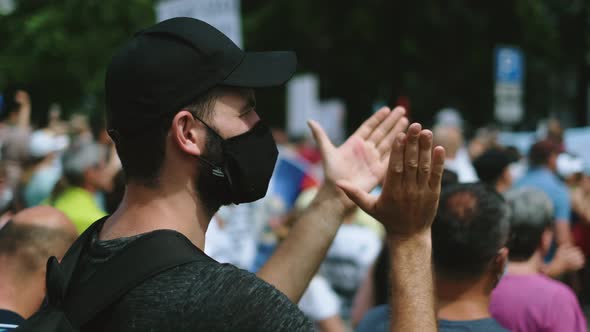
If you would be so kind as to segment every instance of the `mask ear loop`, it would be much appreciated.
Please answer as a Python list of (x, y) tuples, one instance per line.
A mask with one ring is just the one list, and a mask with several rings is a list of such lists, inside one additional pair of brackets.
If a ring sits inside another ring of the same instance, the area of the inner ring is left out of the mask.
[[(211, 168), (212, 172), (213, 175), (219, 177), (224, 178), (226, 177), (225, 173), (221, 167), (206, 159), (202, 157), (198, 156), (197, 157), (197, 158)], [(212, 132), (217, 136), (223, 140), (223, 138), (214, 130), (206, 123), (200, 118), (194, 115), (193, 116), (193, 117), (201, 122), (206, 128)]]

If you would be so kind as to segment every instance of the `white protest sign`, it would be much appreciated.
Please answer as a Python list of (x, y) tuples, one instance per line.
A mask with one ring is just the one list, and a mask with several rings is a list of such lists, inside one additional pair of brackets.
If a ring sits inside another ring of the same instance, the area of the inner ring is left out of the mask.
[(345, 104), (342, 100), (336, 99), (328, 99), (330, 100), (321, 101), (319, 107), (318, 118), (317, 120), (333, 143), (337, 145), (341, 144), (344, 140), (345, 136), (345, 129), (346, 109)]
[(319, 80), (316, 75), (308, 74), (304, 74), (296, 77), (290, 80), (287, 85), (287, 131), (290, 136), (299, 137), (309, 135), (309, 130), (306, 122), (311, 119), (315, 120), (319, 120), (318, 109), (319, 111)]

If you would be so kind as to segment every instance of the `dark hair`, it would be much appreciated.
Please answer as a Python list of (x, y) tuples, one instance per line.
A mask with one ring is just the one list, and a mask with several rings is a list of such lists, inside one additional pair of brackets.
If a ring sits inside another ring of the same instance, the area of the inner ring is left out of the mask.
[(534, 167), (546, 165), (549, 161), (550, 157), (554, 154), (558, 154), (560, 149), (558, 145), (552, 141), (546, 139), (546, 140), (539, 141), (532, 145), (529, 151), (528, 157), (530, 166)]
[[(126, 137), (119, 142), (116, 146), (117, 152), (121, 161), (126, 180), (136, 182), (147, 186), (154, 187), (158, 185), (158, 179), (165, 157), (166, 137), (170, 129), (172, 120), (177, 113), (173, 112), (165, 116), (161, 122), (154, 124), (153, 128), (146, 129), (146, 134), (139, 137), (130, 138)], [(195, 116), (203, 120), (208, 120), (213, 112), (213, 106), (215, 101), (221, 94), (220, 87), (217, 87), (200, 96), (192, 103), (184, 108), (188, 110)]]
[(23, 275), (27, 275), (43, 267), (50, 256), (62, 257), (65, 252), (75, 239), (72, 235), (65, 231), (60, 229), (55, 229), (42, 226), (25, 224), (19, 224), (9, 221), (0, 230), (0, 256), (15, 257), (17, 262), (19, 262), (19, 268)]
[(472, 183), (450, 186), (442, 194), (437, 214), (432, 229), (433, 260), (436, 272), (439, 276), (460, 280), (465, 279), (477, 278), (485, 272), (488, 265), (507, 241), (509, 230), (509, 210), (503, 198), (491, 188), (483, 184)]
[(444, 188), (448, 186), (454, 185), (459, 183), (458, 176), (459, 175), (455, 172), (444, 168), (441, 180), (441, 187)]
[(510, 238), (508, 242), (509, 254), (509, 259), (516, 262), (523, 261), (527, 261), (535, 252), (541, 243), (542, 235), (545, 230), (551, 227), (553, 219), (553, 208), (552, 203), (548, 196), (543, 192), (532, 188), (522, 188), (509, 191), (505, 196), (512, 213), (510, 218), (511, 230)]
[(58, 182), (55, 185), (48, 200), (50, 205), (54, 205), (57, 199), (63, 194), (65, 190), (71, 187), (84, 187), (86, 179), (85, 172), (88, 167), (97, 167), (105, 157), (104, 152), (104, 147), (96, 143), (76, 143), (63, 152), (61, 159), (63, 168), (62, 175)]

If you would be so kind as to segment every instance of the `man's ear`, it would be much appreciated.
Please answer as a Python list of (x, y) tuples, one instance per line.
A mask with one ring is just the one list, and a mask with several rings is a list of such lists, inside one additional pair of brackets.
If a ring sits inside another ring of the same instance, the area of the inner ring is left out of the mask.
[(497, 266), (497, 270), (501, 271), (502, 274), (505, 269), (505, 268), (508, 263), (508, 257), (509, 249), (506, 247), (502, 247), (498, 252), (498, 253), (495, 259), (495, 265)]
[(507, 267), (508, 261), (508, 255), (509, 251), (507, 247), (502, 247), (498, 252), (494, 260), (492, 269), (494, 270), (492, 272), (495, 276), (493, 287), (494, 289), (500, 281)]
[(188, 154), (195, 156), (200, 156), (204, 148), (205, 136), (204, 128), (200, 122), (194, 118), (190, 112), (184, 110), (177, 113), (173, 119), (170, 134), (174, 142), (179, 148), (179, 149)]

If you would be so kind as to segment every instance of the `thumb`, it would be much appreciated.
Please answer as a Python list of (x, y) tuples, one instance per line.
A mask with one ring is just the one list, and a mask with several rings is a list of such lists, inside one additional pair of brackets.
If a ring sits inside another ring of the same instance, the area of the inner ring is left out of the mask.
[(333, 145), (329, 138), (321, 126), (315, 121), (309, 120), (307, 123), (319, 148), (321, 151), (322, 155), (329, 150), (333, 148)]
[(351, 184), (350, 182), (341, 180), (336, 183), (337, 186), (344, 191), (344, 192), (354, 203), (364, 211), (370, 215), (374, 217), (375, 212), (375, 208), (377, 200), (377, 197), (373, 196), (366, 192)]

